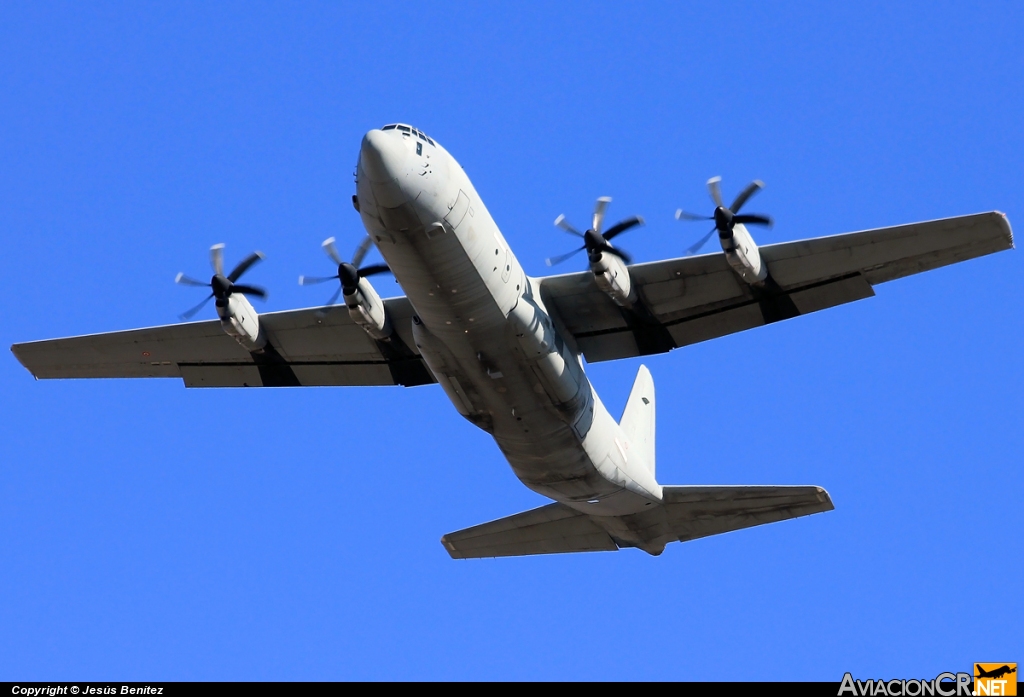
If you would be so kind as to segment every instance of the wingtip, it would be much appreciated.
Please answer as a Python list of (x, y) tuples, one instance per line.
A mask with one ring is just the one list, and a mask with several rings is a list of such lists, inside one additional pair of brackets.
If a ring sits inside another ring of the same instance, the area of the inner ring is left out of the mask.
[(446, 534), (439, 540), (452, 559), (459, 559), (464, 557), (458, 555), (457, 550), (454, 544), (448, 539), (448, 535)]

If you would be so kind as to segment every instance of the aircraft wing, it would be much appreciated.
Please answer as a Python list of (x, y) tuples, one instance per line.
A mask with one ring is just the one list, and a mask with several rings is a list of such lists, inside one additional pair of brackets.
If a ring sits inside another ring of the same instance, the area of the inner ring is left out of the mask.
[(264, 352), (248, 352), (222, 330), (219, 319), (18, 344), (11, 347), (16, 357), (37, 379), (64, 378), (169, 377), (182, 379), (187, 387), (419, 385), (431, 383), (435, 380), (417, 353), (411, 334), (412, 307), (405, 297), (384, 300), (397, 332), (390, 342), (376, 341), (352, 321), (344, 306), (322, 315), (315, 308), (260, 314), (260, 323), (269, 340)]
[(644, 306), (641, 311), (624, 311), (598, 288), (590, 271), (539, 279), (542, 297), (576, 341), (589, 363), (661, 352), (872, 296), (876, 284), (1014, 247), (1008, 218), (998, 211), (978, 214), (765, 246), (759, 250), (777, 287), (767, 290), (752, 289), (733, 272), (722, 252), (630, 266), (629, 271)]
[(668, 542), (689, 540), (832, 510), (834, 506), (827, 492), (817, 486), (664, 486), (662, 503), (655, 508), (622, 518), (588, 516), (558, 502), (445, 535), (441, 541), (452, 558), (478, 558), (594, 551), (613, 551), (629, 543), (616, 542), (616, 531), (627, 530), (640, 534), (657, 554)]

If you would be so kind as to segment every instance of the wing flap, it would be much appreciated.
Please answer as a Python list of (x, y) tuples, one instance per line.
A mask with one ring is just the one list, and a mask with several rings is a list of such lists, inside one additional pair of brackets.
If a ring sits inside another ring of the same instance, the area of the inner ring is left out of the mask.
[(618, 548), (607, 532), (595, 523), (587, 516), (559, 503), (555, 503), (445, 535), (441, 540), (451, 557), (456, 559), (513, 556), (592, 551), (614, 551)]

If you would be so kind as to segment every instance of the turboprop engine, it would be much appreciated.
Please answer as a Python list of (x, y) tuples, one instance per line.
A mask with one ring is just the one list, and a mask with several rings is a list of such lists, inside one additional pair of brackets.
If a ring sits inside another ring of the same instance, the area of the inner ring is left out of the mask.
[(549, 267), (566, 260), (581, 251), (586, 250), (590, 267), (598, 287), (612, 298), (615, 303), (622, 307), (631, 308), (637, 299), (626, 264), (630, 263), (631, 258), (628, 253), (611, 245), (610, 240), (628, 230), (645, 222), (640, 216), (634, 216), (619, 222), (603, 233), (601, 231), (607, 206), (611, 201), (610, 197), (597, 198), (591, 228), (584, 232), (578, 230), (567, 221), (564, 215), (559, 215), (554, 224), (562, 230), (583, 240), (583, 246), (563, 255), (545, 260)]
[(203, 301), (180, 316), (184, 320), (191, 318), (212, 298), (216, 298), (216, 308), (223, 329), (249, 351), (261, 351), (268, 341), (261, 331), (258, 314), (245, 296), (249, 295), (262, 298), (266, 298), (266, 291), (262, 288), (237, 283), (238, 279), (256, 263), (263, 259), (264, 255), (257, 250), (240, 262), (226, 277), (223, 272), (223, 243), (212, 246), (210, 250), (211, 264), (215, 273), (208, 284), (179, 273), (174, 280), (177, 284), (211, 288), (211, 293)]
[(370, 276), (386, 272), (390, 270), (386, 264), (377, 264), (360, 267), (372, 243), (371, 237), (367, 236), (355, 251), (351, 262), (344, 262), (337, 251), (334, 237), (330, 237), (322, 243), (322, 247), (329, 258), (337, 264), (338, 274), (328, 277), (317, 277), (299, 276), (299, 285), (313, 285), (337, 279), (340, 283), (339, 287), (327, 302), (323, 312), (327, 312), (334, 305), (340, 293), (353, 321), (364, 329), (374, 339), (388, 341), (392, 335), (393, 328), (387, 315), (386, 307), (378, 294), (366, 278)]
[(712, 235), (717, 231), (720, 242), (729, 264), (744, 281), (751, 285), (761, 286), (768, 276), (767, 268), (762, 262), (758, 247), (745, 226), (749, 224), (772, 226), (772, 221), (770, 217), (754, 214), (740, 214), (739, 211), (749, 198), (764, 187), (764, 183), (758, 180), (753, 181), (739, 194), (730, 207), (725, 207), (721, 197), (720, 184), (721, 178), (716, 176), (708, 180), (707, 184), (710, 195), (716, 206), (714, 213), (710, 217), (691, 214), (679, 209), (676, 213), (677, 220), (713, 220), (715, 225), (710, 232), (687, 250), (687, 254), (693, 254), (706, 244)]

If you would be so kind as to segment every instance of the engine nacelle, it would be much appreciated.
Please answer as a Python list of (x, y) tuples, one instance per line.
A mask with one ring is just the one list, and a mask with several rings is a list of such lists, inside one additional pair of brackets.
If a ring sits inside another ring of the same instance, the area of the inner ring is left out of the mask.
[(247, 298), (237, 293), (216, 301), (216, 309), (225, 332), (236, 339), (243, 347), (250, 351), (257, 351), (262, 349), (267, 342), (260, 329), (259, 316)]
[(387, 340), (391, 337), (393, 329), (387, 314), (385, 305), (371, 284), (364, 278), (360, 278), (354, 293), (350, 294), (344, 293), (344, 301), (350, 315), (354, 322), (359, 325), (372, 337), (379, 340)]
[(547, 313), (523, 296), (507, 316), (515, 331), (519, 344), (545, 391), (558, 407), (572, 414), (584, 406), (589, 392), (589, 385), (583, 375), (581, 366), (556, 333)]
[(728, 263), (744, 281), (751, 285), (761, 285), (767, 277), (768, 273), (767, 266), (763, 263), (757, 246), (743, 224), (737, 224), (732, 227), (731, 233), (723, 235), (719, 230), (719, 238)]
[(594, 274), (596, 284), (603, 291), (619, 306), (628, 308), (632, 306), (637, 298), (632, 286), (629, 272), (623, 260), (616, 256), (605, 252), (600, 254), (597, 261), (590, 260), (591, 269)]

